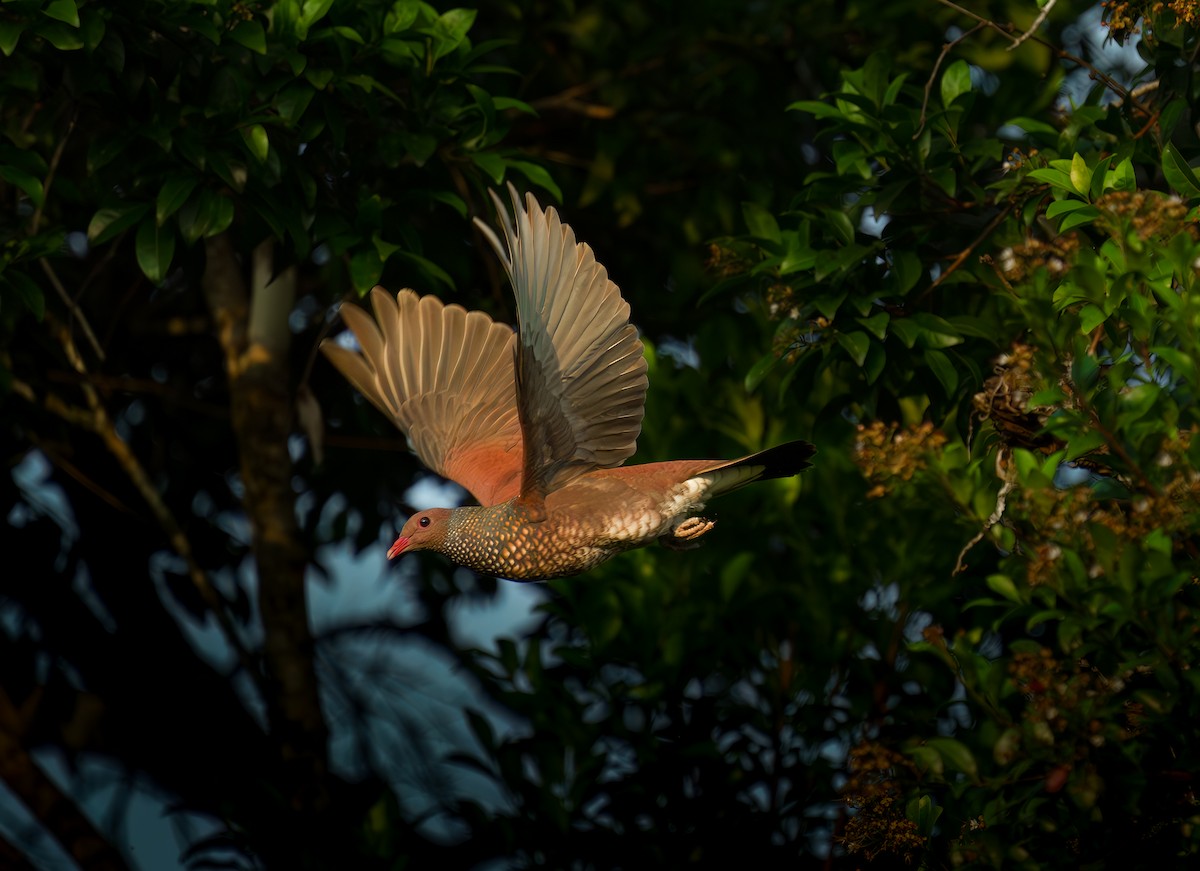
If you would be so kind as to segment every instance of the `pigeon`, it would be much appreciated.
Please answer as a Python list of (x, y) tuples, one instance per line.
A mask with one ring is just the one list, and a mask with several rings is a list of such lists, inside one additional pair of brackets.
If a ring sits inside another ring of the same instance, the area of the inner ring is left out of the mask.
[(518, 326), (515, 330), (475, 311), (406, 289), (393, 296), (380, 286), (369, 293), (373, 317), (357, 304), (342, 304), (339, 314), (357, 341), (357, 351), (326, 339), (320, 349), (345, 378), (405, 434), (410, 447), (427, 468), (467, 489), (479, 505), (418, 511), (406, 522), (388, 552), (389, 559), (411, 551), (432, 550), (478, 572), (514, 580), (537, 581), (582, 574), (621, 552), (657, 541), (678, 550), (694, 546), (715, 524), (699, 514), (710, 499), (755, 481), (792, 476), (809, 467), (815, 448), (806, 441), (792, 441), (734, 460), (697, 459), (622, 465), (635, 451), (642, 424), (648, 379), (643, 347), (624, 298), (588, 245), (580, 242), (552, 207), (543, 210), (530, 193), (522, 200), (510, 182), (513, 216), (492, 191), (505, 242), (477, 217), (476, 224), (499, 256), (515, 291)]

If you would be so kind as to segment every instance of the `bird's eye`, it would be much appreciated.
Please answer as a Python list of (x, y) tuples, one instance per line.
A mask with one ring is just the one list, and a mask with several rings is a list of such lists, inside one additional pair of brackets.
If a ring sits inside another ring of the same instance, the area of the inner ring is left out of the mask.
[(420, 518), (419, 525), (424, 528), (429, 526), (431, 521), (429, 517), (425, 516)]

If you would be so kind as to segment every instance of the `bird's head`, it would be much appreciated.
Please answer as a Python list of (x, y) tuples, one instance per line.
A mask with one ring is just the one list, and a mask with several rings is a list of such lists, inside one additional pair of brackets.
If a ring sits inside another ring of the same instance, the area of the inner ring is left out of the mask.
[(389, 560), (405, 552), (426, 549), (439, 550), (446, 538), (449, 521), (452, 511), (444, 508), (435, 508), (416, 513), (407, 521), (387, 554)]

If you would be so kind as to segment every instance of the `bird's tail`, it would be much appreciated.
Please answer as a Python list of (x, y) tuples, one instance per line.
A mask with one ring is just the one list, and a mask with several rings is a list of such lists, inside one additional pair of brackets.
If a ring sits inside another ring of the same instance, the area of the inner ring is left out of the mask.
[(701, 472), (706, 477), (710, 477), (713, 483), (709, 496), (720, 495), (755, 481), (794, 476), (813, 465), (808, 461), (817, 451), (811, 443), (797, 440), (772, 447), (754, 454), (714, 466)]

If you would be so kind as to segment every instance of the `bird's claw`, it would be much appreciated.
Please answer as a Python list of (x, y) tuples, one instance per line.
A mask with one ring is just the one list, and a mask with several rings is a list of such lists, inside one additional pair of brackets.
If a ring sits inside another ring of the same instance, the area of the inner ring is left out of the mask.
[(715, 521), (700, 517), (689, 517), (682, 522), (669, 534), (660, 537), (660, 542), (666, 547), (673, 550), (686, 550), (700, 546), (699, 538), (715, 527)]

